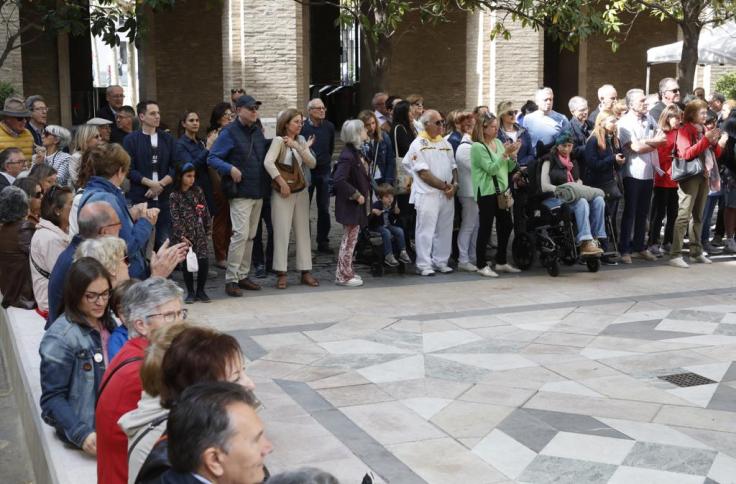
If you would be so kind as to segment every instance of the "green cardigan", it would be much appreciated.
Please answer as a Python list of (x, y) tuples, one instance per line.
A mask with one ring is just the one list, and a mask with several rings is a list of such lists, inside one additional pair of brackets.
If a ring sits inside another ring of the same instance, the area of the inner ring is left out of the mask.
[(479, 191), (481, 196), (492, 195), (496, 193), (496, 189), (492, 177), (496, 176), (499, 191), (503, 192), (507, 189), (508, 185), (509, 174), (515, 169), (517, 164), (515, 160), (505, 156), (505, 147), (497, 137), (494, 141), (495, 145), (495, 149), (487, 149), (483, 143), (475, 142), (471, 148), (471, 174), (473, 186), (473, 194), (477, 201)]

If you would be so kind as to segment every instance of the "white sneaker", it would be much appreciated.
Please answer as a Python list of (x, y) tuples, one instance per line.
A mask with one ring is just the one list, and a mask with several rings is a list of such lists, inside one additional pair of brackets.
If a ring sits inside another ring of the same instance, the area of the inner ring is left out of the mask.
[(458, 263), (458, 270), (462, 271), (473, 272), (477, 272), (478, 270), (477, 266), (469, 262), (465, 262), (463, 263)]
[(495, 271), (499, 273), (519, 273), (522, 271), (519, 269), (514, 267), (507, 263), (508, 264), (497, 264), (495, 268)]
[(407, 250), (403, 250), (399, 255), (399, 261), (404, 263), (407, 264), (411, 264), (412, 262), (410, 257), (406, 251)]
[(706, 264), (710, 264), (713, 262), (704, 255), (702, 254), (696, 257), (690, 257), (690, 259), (691, 263), (696, 262)]
[(725, 251), (729, 253), (736, 253), (736, 241), (732, 238), (730, 238), (726, 241), (725, 246)]
[(440, 265), (436, 266), (436, 270), (440, 272), (441, 273), (449, 273), (453, 272), (453, 269), (447, 265), (446, 264), (444, 265)]
[(478, 271), (479, 274), (485, 277), (491, 277), (495, 278), (498, 277), (498, 274), (492, 270), (490, 266), (486, 265), (485, 267), (479, 270)]
[(431, 269), (420, 269), (418, 267), (416, 271), (418, 275), (425, 276), (433, 276), (435, 275), (435, 271)]
[(359, 278), (355, 277), (354, 277), (349, 280), (343, 282), (339, 281), (335, 281), (336, 285), (344, 286), (349, 287), (358, 287), (363, 285), (363, 280)]
[(684, 260), (682, 257), (674, 257), (676, 258), (672, 258), (668, 261), (669, 265), (674, 267), (681, 268), (689, 268), (689, 266)]

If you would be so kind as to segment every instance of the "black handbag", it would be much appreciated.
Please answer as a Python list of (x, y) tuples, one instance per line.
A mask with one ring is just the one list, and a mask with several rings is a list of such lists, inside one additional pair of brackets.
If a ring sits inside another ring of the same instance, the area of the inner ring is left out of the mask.
[(676, 156), (677, 152), (677, 139), (679, 135), (679, 129), (672, 149), (671, 179), (679, 183), (695, 176), (702, 175), (704, 172), (704, 166), (702, 161), (699, 157), (692, 160), (687, 160)]

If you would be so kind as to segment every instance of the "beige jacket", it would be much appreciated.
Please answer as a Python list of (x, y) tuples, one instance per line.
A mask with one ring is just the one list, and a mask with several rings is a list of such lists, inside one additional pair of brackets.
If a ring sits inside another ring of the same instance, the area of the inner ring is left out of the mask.
[(41, 218), (31, 241), (30, 254), (31, 261), (29, 261), (31, 268), (31, 272), (34, 296), (40, 310), (44, 311), (48, 311), (48, 286), (49, 280), (45, 277), (34, 267), (34, 263), (44, 271), (50, 274), (59, 256), (66, 248), (70, 241), (70, 236), (48, 220)]

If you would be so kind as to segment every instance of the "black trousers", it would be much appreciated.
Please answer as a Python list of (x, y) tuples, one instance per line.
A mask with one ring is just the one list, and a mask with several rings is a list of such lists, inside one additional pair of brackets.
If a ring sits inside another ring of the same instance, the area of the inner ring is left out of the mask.
[(497, 195), (478, 196), (479, 218), (479, 226), (476, 245), (476, 265), (480, 270), (487, 265), (486, 258), (486, 250), (491, 234), (493, 223), (495, 217), (497, 231), (498, 245), (495, 260), (496, 264), (506, 264), (507, 260), (507, 248), (509, 239), (513, 226), (510, 210), (502, 210), (498, 208)]
[[(204, 291), (205, 285), (208, 275), (208, 258), (197, 258), (199, 269), (197, 273), (197, 283), (196, 294), (202, 293)], [(186, 262), (184, 262), (182, 270), (184, 281), (189, 294), (195, 294), (194, 287), (194, 273), (187, 271), (186, 266)]]
[(660, 234), (663, 222), (666, 216), (665, 234), (661, 244), (671, 244), (673, 239), (674, 224), (677, 217), (679, 203), (678, 192), (678, 188), (655, 187), (653, 192), (652, 213), (648, 245), (659, 244)]

